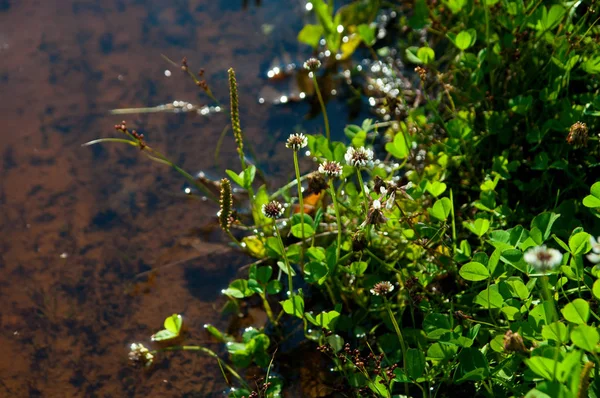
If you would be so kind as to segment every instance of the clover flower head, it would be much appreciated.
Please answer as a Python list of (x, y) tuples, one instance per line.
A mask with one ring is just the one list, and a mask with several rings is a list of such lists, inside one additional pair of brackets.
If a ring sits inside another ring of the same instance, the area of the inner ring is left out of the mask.
[(130, 351), (128, 355), (130, 361), (135, 365), (140, 365), (146, 367), (148, 367), (152, 365), (154, 357), (152, 353), (141, 343), (132, 343), (130, 347)]
[(394, 287), (391, 282), (387, 281), (384, 281), (376, 283), (372, 289), (370, 289), (371, 294), (375, 295), (376, 296), (385, 296), (392, 292), (394, 289)]
[(524, 259), (527, 263), (531, 265), (538, 271), (544, 273), (550, 271), (560, 264), (562, 260), (563, 255), (557, 249), (548, 248), (544, 245), (540, 245), (529, 249), (524, 255)]
[(505, 334), (503, 340), (504, 351), (510, 353), (515, 352), (528, 353), (529, 351), (524, 344), (523, 339), (518, 332), (513, 332), (509, 329)]
[(588, 138), (588, 132), (589, 130), (586, 124), (581, 122), (575, 122), (570, 128), (570, 130), (566, 140), (571, 145), (578, 147), (587, 146)]
[(369, 168), (373, 166), (373, 151), (370, 149), (362, 147), (357, 148), (349, 147), (344, 156), (347, 164), (356, 167), (360, 168), (369, 167)]
[(306, 70), (313, 72), (317, 71), (321, 66), (321, 62), (317, 59), (315, 58), (311, 58), (306, 61), (305, 61), (303, 65)]
[(321, 164), (320, 164), (318, 169), (319, 173), (323, 174), (329, 177), (338, 177), (342, 175), (342, 167), (339, 162), (331, 161), (326, 161)]
[(381, 201), (378, 198), (372, 201), (365, 220), (359, 227), (363, 228), (368, 225), (378, 225), (383, 224), (387, 222), (387, 218), (383, 214)]
[(308, 143), (307, 137), (304, 134), (300, 133), (295, 133), (290, 135), (286, 142), (286, 147), (292, 149), (297, 152), (298, 151), (302, 148), (306, 147)]
[(281, 217), (283, 214), (285, 209), (283, 205), (279, 202), (274, 200), (262, 206), (262, 211), (265, 216), (269, 218), (275, 219)]
[(591, 263), (595, 264), (600, 263), (600, 237), (597, 239), (593, 237), (590, 237), (590, 243), (592, 247), (592, 252), (588, 253), (586, 257)]

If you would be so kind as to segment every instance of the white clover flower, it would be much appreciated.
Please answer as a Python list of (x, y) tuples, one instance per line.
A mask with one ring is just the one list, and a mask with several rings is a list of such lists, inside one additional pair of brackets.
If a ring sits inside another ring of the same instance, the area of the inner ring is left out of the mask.
[(378, 296), (383, 296), (387, 295), (393, 291), (394, 290), (394, 286), (388, 281), (384, 281), (376, 283), (372, 289), (370, 289), (371, 294)]
[(373, 155), (374, 155), (372, 150), (364, 147), (355, 148), (353, 147), (349, 147), (346, 152), (344, 156), (347, 164), (352, 166), (361, 168), (368, 167), (370, 168), (373, 167)]
[(527, 263), (531, 265), (539, 272), (545, 273), (553, 269), (561, 263), (563, 255), (557, 249), (548, 248), (544, 245), (540, 245), (529, 249), (524, 255), (524, 259)]
[(263, 204), (262, 209), (263, 214), (267, 217), (270, 218), (274, 219), (278, 218), (282, 216), (285, 210), (285, 208), (280, 202), (276, 201), (272, 201), (266, 204)]
[(341, 176), (343, 171), (342, 167), (339, 162), (331, 161), (326, 161), (321, 164), (320, 164), (318, 169), (319, 173), (323, 174), (329, 177), (337, 177)]
[(295, 133), (290, 135), (286, 142), (286, 147), (295, 150), (293, 151), (298, 151), (302, 148), (306, 147), (308, 143), (307, 137), (304, 134), (300, 133)]
[(321, 63), (318, 59), (314, 58), (311, 58), (304, 62), (303, 67), (307, 70), (313, 72), (317, 70), (321, 67)]
[(592, 252), (588, 253), (586, 257), (589, 261), (595, 264), (600, 263), (600, 237), (597, 239), (591, 236), (590, 237), (590, 243), (592, 247)]
[(152, 365), (154, 357), (152, 353), (141, 343), (132, 343), (130, 347), (130, 351), (128, 355), (129, 359), (134, 365), (138, 365), (148, 367)]

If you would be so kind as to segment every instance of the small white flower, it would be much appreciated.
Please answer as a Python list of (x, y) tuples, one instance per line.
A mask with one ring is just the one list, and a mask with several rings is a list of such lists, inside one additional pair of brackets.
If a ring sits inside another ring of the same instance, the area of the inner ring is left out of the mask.
[(298, 151), (302, 148), (306, 147), (308, 143), (307, 137), (304, 134), (300, 133), (295, 133), (290, 135), (286, 142), (286, 147), (295, 150), (293, 151)]
[(267, 217), (270, 218), (274, 219), (278, 218), (282, 216), (285, 210), (285, 208), (280, 202), (276, 201), (272, 201), (266, 204), (263, 204), (262, 209), (263, 214)]
[(130, 351), (128, 356), (130, 361), (134, 364), (143, 366), (148, 367), (152, 365), (154, 357), (152, 353), (141, 343), (132, 343), (130, 347)]
[(544, 245), (531, 248), (524, 254), (524, 259), (527, 263), (531, 265), (539, 272), (545, 273), (553, 269), (561, 263), (563, 255), (557, 249), (548, 248)]
[(590, 236), (590, 243), (592, 247), (592, 252), (588, 254), (587, 254), (586, 258), (591, 262), (595, 264), (600, 263), (600, 238), (599, 236), (598, 240), (595, 238)]
[(386, 209), (390, 210), (391, 209), (392, 209), (395, 203), (396, 196), (396, 192), (394, 189), (390, 194), (387, 201), (386, 202)]
[(323, 174), (329, 177), (337, 177), (341, 176), (343, 171), (342, 167), (339, 162), (331, 161), (326, 161), (321, 164), (320, 164), (318, 169), (319, 173)]
[(349, 147), (345, 153), (345, 157), (346, 163), (352, 166), (361, 168), (366, 167), (373, 168), (373, 151), (370, 149), (362, 147), (357, 148)]
[(321, 63), (318, 59), (314, 58), (311, 58), (304, 62), (303, 67), (307, 70), (313, 72), (317, 70), (321, 67)]
[(375, 200), (374, 200), (372, 205), (373, 209), (380, 210), (381, 208), (381, 202), (377, 199)]
[(370, 289), (371, 294), (378, 296), (383, 296), (387, 295), (393, 291), (394, 290), (394, 286), (388, 281), (384, 281), (376, 283), (372, 289)]

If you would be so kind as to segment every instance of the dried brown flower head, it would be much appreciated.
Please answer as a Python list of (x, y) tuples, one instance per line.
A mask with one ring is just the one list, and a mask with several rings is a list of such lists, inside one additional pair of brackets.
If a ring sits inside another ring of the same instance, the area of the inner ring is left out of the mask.
[(508, 330), (504, 336), (504, 350), (509, 353), (515, 352), (528, 353), (529, 351), (525, 346), (522, 338), (519, 333)]
[(368, 225), (376, 225), (383, 224), (387, 222), (387, 218), (383, 215), (382, 208), (380, 200), (376, 199), (372, 203), (368, 213), (367, 217), (361, 225), (361, 229), (362, 228)]
[(570, 128), (569, 134), (566, 139), (569, 144), (578, 147), (587, 146), (588, 138), (588, 134), (589, 130), (586, 124), (581, 122), (575, 122)]
[(308, 175), (308, 193), (316, 194), (317, 195), (328, 188), (327, 182), (321, 173), (315, 172)]
[(418, 66), (415, 68), (415, 72), (419, 75), (420, 79), (424, 82), (426, 80), (427, 76), (427, 70), (424, 68), (420, 66)]

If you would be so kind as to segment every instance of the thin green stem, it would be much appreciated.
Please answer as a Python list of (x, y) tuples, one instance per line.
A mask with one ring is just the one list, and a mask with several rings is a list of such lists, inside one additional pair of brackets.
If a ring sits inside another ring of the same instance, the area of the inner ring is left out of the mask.
[(316, 76), (314, 72), (311, 72), (312, 76), (312, 78), (316, 93), (320, 104), (325, 126), (326, 133), (326, 137), (329, 143), (331, 140), (330, 133), (330, 129), (328, 117), (324, 101), (321, 94)]
[(330, 194), (332, 198), (336, 216), (337, 228), (338, 231), (337, 236), (336, 259), (336, 266), (340, 259), (340, 255), (342, 238), (342, 222), (340, 214), (339, 207), (337, 200), (335, 191), (332, 179), (329, 179)]
[[(400, 328), (393, 313), (389, 302), (385, 296), (384, 301), (386, 309), (396, 332), (401, 349), (402, 353), (402, 358), (404, 374), (407, 375), (407, 366), (406, 357), (407, 351), (404, 339)], [(408, 383), (405, 386), (406, 392), (407, 397), (408, 395)]]
[(552, 322), (558, 321), (559, 319), (556, 309), (553, 296), (550, 290), (550, 288), (548, 282), (548, 277), (549, 276), (545, 275), (539, 279), (541, 284), (542, 290), (542, 298), (550, 303), (552, 308), (551, 307), (552, 313)]
[(365, 216), (365, 218), (368, 214), (369, 203), (369, 199), (366, 193), (361, 173), (360, 168), (356, 168), (356, 170), (361, 190), (362, 194), (364, 198)]
[(453, 255), (457, 254), (456, 253), (456, 249), (457, 235), (456, 231), (455, 214), (455, 209), (453, 197), (453, 192), (451, 188), (450, 193), (451, 208), (452, 228), (452, 237), (453, 243), (452, 241), (453, 249)]
[[(543, 275), (540, 279), (543, 300), (542, 305), (546, 302), (550, 302), (552, 315), (551, 323), (559, 320), (554, 301), (554, 298), (550, 290), (548, 282), (548, 275)], [(557, 345), (554, 360), (554, 364), (553, 377), (555, 381), (557, 379), (557, 375), (560, 350), (560, 345)]]
[(296, 149), (293, 152), (295, 170), (297, 185), (301, 219), (301, 232), (302, 242), (300, 246), (300, 268), (303, 272), (304, 268), (304, 243), (305, 239), (304, 224), (304, 217), (305, 211), (303, 201), (302, 185), (301, 184), (299, 167), (298, 156)]
[(262, 293), (261, 295), (260, 293), (261, 300), (262, 298), (263, 305), (270, 321), (276, 326), (277, 322), (275, 318), (271, 307), (266, 297), (266, 293)]
[(292, 276), (292, 269), (288, 259), (284, 244), (279, 230), (275, 222), (274, 227), (282, 252), (282, 253), (286, 267), (288, 278), (289, 291), (289, 295), (292, 300), (294, 315), (296, 314), (296, 308), (295, 301), (293, 298), (294, 294)]

